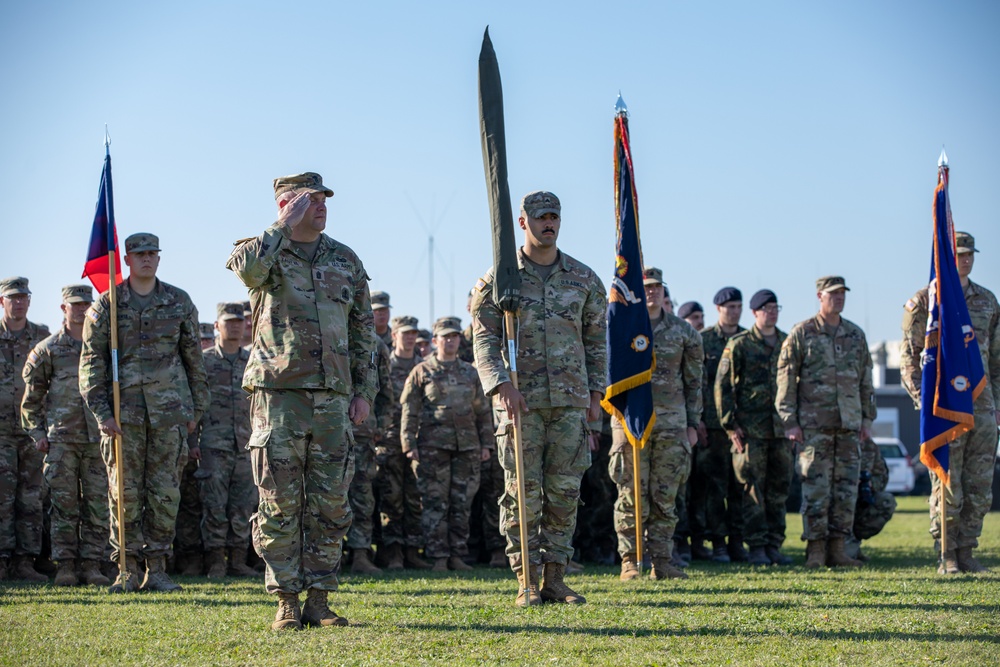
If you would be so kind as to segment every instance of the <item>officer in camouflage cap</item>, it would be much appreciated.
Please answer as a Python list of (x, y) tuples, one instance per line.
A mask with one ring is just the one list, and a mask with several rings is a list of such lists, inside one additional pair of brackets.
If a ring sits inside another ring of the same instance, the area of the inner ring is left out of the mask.
[(753, 328), (731, 337), (723, 351), (716, 378), (714, 395), (718, 417), (732, 444), (732, 464), (737, 481), (742, 485), (742, 498), (744, 537), (750, 548), (749, 563), (753, 565), (789, 565), (792, 559), (780, 552), (785, 536), (785, 507), (793, 465), (793, 445), (783, 437), (784, 431), (775, 408), (775, 396), (777, 363), (786, 334), (776, 327), (780, 310), (775, 293), (765, 289), (754, 294), (749, 302), (754, 318)]
[(861, 562), (846, 556), (845, 538), (852, 532), (860, 472), (861, 441), (871, 436), (871, 427), (876, 415), (872, 377), (872, 363), (865, 335), (859, 327), (841, 316), (848, 289), (842, 276), (826, 276), (816, 281), (819, 311), (817, 315), (794, 326), (782, 346), (778, 363), (776, 405), (786, 438), (798, 443), (802, 485), (803, 540), (807, 540), (806, 567), (839, 566), (859, 567)]
[(489, 458), (494, 444), (490, 407), (484, 396), (474, 367), (457, 357), (461, 336), (461, 324), (459, 318), (445, 317), (434, 322), (436, 353), (418, 364), (409, 375), (402, 392), (401, 441), (403, 452), (412, 462), (422, 500), (422, 514), (427, 556), (435, 560), (434, 571), (472, 570), (462, 559), (468, 555), (469, 520), (472, 501), (479, 485), (480, 463)]
[(391, 315), (390, 296), (387, 292), (377, 290), (372, 292), (371, 296), (375, 330), (376, 335), (385, 343), (388, 348), (392, 346), (391, 330), (389, 326)]
[[(102, 454), (107, 465), (110, 489), (110, 537), (115, 561), (120, 549), (125, 549), (126, 566), (109, 589), (114, 594), (138, 589), (138, 558), (145, 558), (146, 572), (141, 585), (142, 590), (167, 591), (181, 590), (165, 572), (166, 556), (175, 536), (181, 468), (188, 455), (187, 439), (209, 404), (209, 391), (200, 347), (197, 310), (186, 292), (156, 278), (160, 258), (159, 239), (151, 233), (137, 233), (125, 238), (125, 263), (130, 268), (129, 277), (115, 288), (117, 302), (118, 366), (121, 396), (121, 424), (116, 421), (112, 401), (112, 379), (110, 291), (101, 295), (88, 311), (84, 324), (80, 371), (80, 393), (100, 425)], [(118, 435), (122, 442), (125, 497), (118, 499), (114, 439)], [(118, 544), (118, 502), (124, 505), (125, 545)]]
[(3, 310), (0, 320), (0, 581), (9, 578), (38, 582), (47, 581), (47, 577), (34, 569), (33, 559), (41, 553), (43, 525), (43, 455), (21, 428), (20, 406), (25, 389), (22, 373), (26, 360), (34, 346), (50, 334), (48, 327), (27, 321), (31, 293), (26, 277), (10, 277), (0, 281), (0, 304)]
[(226, 302), (217, 304), (217, 317), (214, 327), (218, 334), (211, 347), (202, 352), (211, 388), (211, 405), (199, 424), (197, 445), (201, 455), (198, 471), (198, 488), (202, 514), (200, 522), (201, 538), (206, 554), (207, 576), (214, 579), (226, 576), (254, 576), (256, 572), (246, 565), (250, 539), (250, 517), (257, 505), (258, 497), (246, 446), (250, 438), (250, 400), (241, 387), (250, 352), (241, 347), (244, 328), (244, 308), (239, 302)]
[[(676, 496), (689, 475), (693, 448), (697, 441), (697, 427), (701, 420), (702, 400), (703, 351), (700, 336), (689, 324), (664, 309), (665, 292), (662, 270), (650, 267), (644, 270), (644, 288), (647, 308), (651, 322), (656, 366), (652, 378), (653, 401), (656, 417), (649, 439), (640, 451), (640, 485), (643, 495), (643, 525), (654, 579), (686, 579), (687, 575), (671, 563), (674, 530), (677, 524)], [(616, 418), (612, 420), (613, 440), (609, 471), (618, 488), (614, 517), (620, 555), (622, 559), (620, 579), (625, 581), (637, 578), (640, 574), (637, 559), (636, 524), (634, 496), (634, 450), (620, 421)]]
[[(318, 174), (309, 172), (273, 180), (279, 219), (255, 238), (239, 240), (226, 266), (248, 287), (254, 320), (254, 338), (242, 386), (251, 393), (252, 432), (249, 445), (260, 501), (254, 527), (254, 543), (266, 565), (265, 590), (280, 597), (273, 630), (300, 629), (302, 625), (341, 626), (348, 622), (328, 607), (328, 592), (337, 589), (343, 540), (353, 519), (347, 493), (355, 470), (351, 426), (365, 422), (377, 391), (376, 348), (367, 272), (354, 251), (323, 233), (327, 218), (326, 199), (334, 194)], [(304, 608), (299, 608), (299, 593), (308, 591)]]
[[(1000, 423), (1000, 305), (994, 293), (969, 279), (974, 263), (976, 250), (974, 237), (966, 232), (955, 232), (958, 271), (986, 377), (986, 385), (974, 403), (974, 424), (972, 429), (949, 444), (949, 482), (946, 499), (949, 553), (944, 554), (938, 571), (944, 574), (987, 571), (985, 567), (972, 555), (982, 531), (984, 517), (991, 507), (993, 471), (997, 445), (997, 427)], [(921, 354), (924, 349), (928, 313), (928, 287), (923, 287), (905, 305), (902, 324), (903, 332), (900, 366), (902, 383), (919, 410), (921, 397)], [(937, 541), (941, 538), (940, 495), (938, 475), (931, 474), (933, 491), (930, 497), (931, 533)]]
[(45, 453), (44, 475), (50, 489), (52, 558), (58, 562), (55, 585), (71, 586), (81, 582), (93, 585), (109, 585), (109, 580), (100, 572), (99, 561), (103, 558), (108, 538), (107, 474), (99, 447), (100, 434), (96, 420), (85, 407), (79, 391), (78, 373), (85, 315), (93, 300), (90, 285), (73, 285), (62, 288), (63, 325), (58, 332), (38, 343), (29, 355), (22, 374), (26, 387), (21, 406), (21, 423), (39, 451)]
[(433, 335), (428, 329), (420, 329), (415, 340), (415, 349), (418, 355), (422, 357), (429, 357), (433, 352)]
[[(424, 542), (422, 526), (422, 511), (420, 493), (414, 472), (400, 446), (402, 406), (395, 400), (390, 411), (385, 439), (376, 446), (377, 473), (375, 483), (379, 490), (382, 528), (382, 545), (381, 560), (388, 569), (401, 569), (405, 566), (417, 569), (430, 569), (432, 565), (420, 557), (419, 550)], [(415, 349), (416, 341), (420, 334), (417, 317), (401, 316), (392, 319), (392, 334), (394, 345), (389, 358), (390, 378), (394, 396), (399, 396), (411, 371), (422, 359)]]
[[(598, 422), (607, 375), (606, 338), (606, 291), (594, 271), (557, 249), (557, 240), (561, 222), (561, 203), (553, 193), (536, 190), (523, 198), (518, 222), (526, 238), (516, 255), (521, 282), (521, 303), (519, 327), (519, 389), (512, 385), (503, 330), (503, 313), (492, 296), (493, 268), (477, 283), (472, 305), (476, 365), (485, 392), (502, 412), (498, 446), (505, 473), (505, 491), (501, 506), (501, 526), (507, 538), (507, 554), (520, 583), (516, 604), (521, 606), (539, 604), (542, 599), (571, 603), (586, 602), (564, 582), (565, 568), (574, 551), (572, 545), (582, 475), (590, 465), (588, 422)], [(529, 563), (522, 563), (517, 501), (517, 488), (511, 427), (514, 413), (519, 411), (523, 438)], [(543, 587), (538, 589), (538, 567), (543, 566)]]

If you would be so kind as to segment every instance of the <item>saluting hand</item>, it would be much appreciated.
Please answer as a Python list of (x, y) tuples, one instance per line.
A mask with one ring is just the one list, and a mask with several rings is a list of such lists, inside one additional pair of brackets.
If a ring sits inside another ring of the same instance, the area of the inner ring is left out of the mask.
[(311, 202), (310, 193), (304, 192), (296, 194), (292, 191), (284, 194), (279, 199), (279, 204), (280, 210), (277, 222), (293, 230), (302, 219)]

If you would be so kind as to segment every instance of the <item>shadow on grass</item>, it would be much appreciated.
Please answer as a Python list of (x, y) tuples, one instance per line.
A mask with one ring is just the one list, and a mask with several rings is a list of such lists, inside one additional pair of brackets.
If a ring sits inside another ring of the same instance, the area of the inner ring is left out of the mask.
[(573, 627), (526, 624), (516, 626), (475, 623), (464, 625), (441, 623), (406, 623), (405, 628), (432, 631), (477, 631), (496, 634), (533, 633), (556, 635), (582, 635), (618, 637), (731, 637), (748, 638), (775, 637), (786, 639), (791, 636), (805, 639), (862, 641), (866, 642), (885, 641), (957, 642), (980, 642), (1000, 645), (1000, 637), (992, 634), (919, 633), (886, 631), (860, 632), (844, 630), (828, 631), (820, 630), (742, 631), (719, 628), (673, 629), (638, 629), (595, 627)]

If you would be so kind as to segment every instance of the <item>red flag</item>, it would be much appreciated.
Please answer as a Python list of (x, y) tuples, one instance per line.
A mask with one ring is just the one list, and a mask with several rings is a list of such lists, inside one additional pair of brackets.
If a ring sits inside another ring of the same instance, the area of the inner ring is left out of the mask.
[(119, 284), (123, 280), (114, 215), (112, 177), (110, 153), (107, 151), (101, 178), (100, 191), (95, 213), (87, 258), (82, 277), (88, 277), (100, 294), (107, 291), (110, 285), (110, 268), (113, 256), (115, 278), (114, 283)]

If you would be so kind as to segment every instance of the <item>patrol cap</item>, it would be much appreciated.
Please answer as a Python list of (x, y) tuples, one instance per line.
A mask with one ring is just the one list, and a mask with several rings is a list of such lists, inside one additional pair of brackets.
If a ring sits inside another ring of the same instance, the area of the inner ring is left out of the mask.
[(561, 216), (561, 203), (557, 196), (550, 192), (542, 191), (535, 191), (525, 195), (522, 199), (521, 204), (521, 209), (529, 216), (533, 218), (538, 218), (547, 213), (554, 213)]
[(848, 291), (851, 290), (846, 286), (844, 278), (840, 276), (826, 276), (816, 280), (816, 286), (817, 292), (827, 293), (841, 289)]
[(318, 173), (312, 172), (306, 172), (299, 174), (275, 178), (273, 184), (276, 199), (286, 192), (295, 191), (323, 193), (327, 197), (333, 197), (335, 192), (323, 185), (322, 178)]
[(217, 304), (217, 320), (225, 321), (238, 319), (239, 320), (245, 320), (243, 304), (238, 302), (222, 302)]
[(433, 328), (434, 336), (444, 336), (453, 333), (461, 334), (462, 332), (460, 319), (456, 317), (442, 317), (435, 321)]
[(63, 287), (61, 291), (63, 303), (69, 304), (78, 303), (93, 303), (93, 292), (91, 286), (86, 284), (76, 284)]
[(390, 308), (390, 296), (387, 292), (381, 291), (375, 291), (371, 293), (372, 310), (378, 310), (384, 308)]
[(695, 313), (703, 313), (704, 311), (700, 303), (694, 301), (690, 301), (682, 304), (677, 311), (677, 316), (684, 319)]
[(975, 247), (975, 241), (973, 236), (965, 232), (956, 232), (956, 250), (957, 254), (963, 254), (975, 252), (979, 252)]
[(433, 339), (431, 332), (425, 329), (420, 329), (418, 337), (416, 338), (416, 342), (429, 342)]
[(135, 252), (152, 251), (160, 252), (158, 236), (148, 233), (142, 232), (133, 234), (126, 238), (125, 243), (125, 250), (126, 254)]
[(31, 291), (28, 288), (28, 278), (19, 276), (15, 276), (0, 280), (0, 297), (4, 297), (16, 295), (30, 295)]
[(719, 290), (713, 298), (713, 305), (720, 306), (728, 302), (735, 301), (742, 302), (742, 294), (740, 290), (734, 287), (728, 286)]
[(645, 268), (643, 274), (644, 278), (643, 283), (644, 285), (657, 284), (663, 284), (663, 271), (655, 267)]
[(391, 331), (394, 333), (404, 333), (412, 331), (419, 331), (418, 326), (418, 319), (411, 316), (397, 316), (392, 319), (391, 324)]
[(773, 291), (766, 289), (762, 289), (755, 293), (751, 298), (750, 303), (750, 307), (752, 311), (759, 310), (769, 303), (773, 303), (777, 304), (778, 300), (776, 295)]
[(215, 336), (214, 323), (209, 323), (203, 322), (199, 324), (200, 339), (205, 340), (214, 340)]

